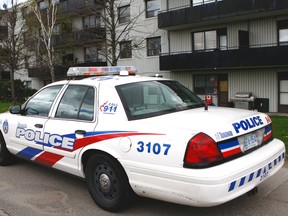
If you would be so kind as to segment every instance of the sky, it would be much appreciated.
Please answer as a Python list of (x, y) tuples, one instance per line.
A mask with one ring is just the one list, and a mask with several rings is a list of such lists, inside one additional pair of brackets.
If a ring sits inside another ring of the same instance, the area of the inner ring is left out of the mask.
[(11, 7), (11, 1), (14, 1), (14, 3), (17, 1), (19, 3), (27, 1), (28, 0), (0, 0), (0, 9), (3, 10), (4, 9), (3, 6), (5, 4), (9, 7), (7, 8)]

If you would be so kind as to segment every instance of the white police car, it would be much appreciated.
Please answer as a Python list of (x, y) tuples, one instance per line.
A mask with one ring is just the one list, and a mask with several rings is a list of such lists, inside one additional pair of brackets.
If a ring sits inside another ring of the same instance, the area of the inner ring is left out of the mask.
[[(23, 105), (11, 107), (9, 112), (0, 115), (0, 165), (6, 165), (10, 163), (14, 155), (85, 178), (92, 198), (102, 208), (111, 211), (118, 211), (127, 205), (133, 194), (191, 206), (214, 206), (231, 200), (251, 190), (278, 171), (284, 163), (285, 157), (284, 143), (273, 137), (271, 119), (266, 114), (229, 108), (207, 107), (196, 95), (176, 81), (160, 78), (133, 76), (123, 76), (121, 74), (117, 76), (94, 76), (78, 80), (58, 81), (42, 88)], [(130, 73), (136, 70), (133, 66), (100, 68), (94, 67), (70, 68), (67, 75), (96, 75), (111, 74), (123, 70)]]

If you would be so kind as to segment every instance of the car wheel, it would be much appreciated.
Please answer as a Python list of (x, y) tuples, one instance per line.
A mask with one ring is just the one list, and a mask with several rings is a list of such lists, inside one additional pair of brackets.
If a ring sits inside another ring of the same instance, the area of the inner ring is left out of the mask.
[(120, 210), (126, 207), (133, 193), (129, 183), (128, 178), (123, 168), (117, 160), (105, 154), (97, 154), (90, 157), (86, 165), (85, 174), (86, 172), (86, 180), (89, 192), (91, 196), (97, 205), (104, 209), (108, 211), (115, 212)]
[(2, 166), (9, 165), (12, 161), (12, 156), (6, 147), (6, 144), (4, 139), (1, 133), (0, 134), (0, 165)]

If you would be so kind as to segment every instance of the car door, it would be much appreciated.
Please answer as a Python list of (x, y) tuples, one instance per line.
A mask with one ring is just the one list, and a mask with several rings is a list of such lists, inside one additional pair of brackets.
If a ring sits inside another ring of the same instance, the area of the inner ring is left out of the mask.
[(76, 145), (76, 140), (80, 140), (85, 137), (90, 136), (94, 131), (96, 124), (96, 106), (95, 101), (96, 89), (92, 86), (72, 84), (68, 86), (56, 107), (52, 117), (45, 123), (45, 133), (50, 134), (49, 145), (44, 145), (44, 154), (38, 159), (38, 161), (47, 165), (70, 172), (66, 169), (77, 169), (77, 157), (82, 145)]
[(7, 124), (9, 124), (9, 141), (7, 142), (7, 146), (10, 151), (21, 157), (28, 159), (34, 160), (36, 156), (42, 152), (47, 141), (47, 134), (44, 133), (44, 129), (45, 125), (49, 118), (49, 114), (53, 105), (55, 99), (59, 93), (63, 86), (64, 85), (53, 85), (43, 89), (38, 92), (25, 103), (21, 108), (17, 114), (11, 114), (9, 119), (7, 119)]

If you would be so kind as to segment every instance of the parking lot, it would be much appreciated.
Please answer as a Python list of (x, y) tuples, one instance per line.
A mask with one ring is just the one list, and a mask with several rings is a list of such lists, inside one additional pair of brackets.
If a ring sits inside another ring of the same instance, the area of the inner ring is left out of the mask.
[[(67, 215), (71, 216), (110, 215), (114, 214), (104, 211), (95, 205), (88, 192), (84, 181), (75, 177), (31, 163), (25, 161), (6, 167), (0, 167), (0, 216), (26, 216), (52, 215), (59, 216)], [(173, 204), (144, 198), (137, 198), (131, 207), (115, 215), (139, 215), (137, 216), (152, 215), (211, 215), (215, 216), (220, 215), (269, 215), (286, 216), (288, 209), (288, 167), (286, 162), (285, 167), (276, 175), (266, 181), (259, 188), (259, 192), (255, 195), (246, 195), (220, 206), (209, 208), (197, 208)]]

